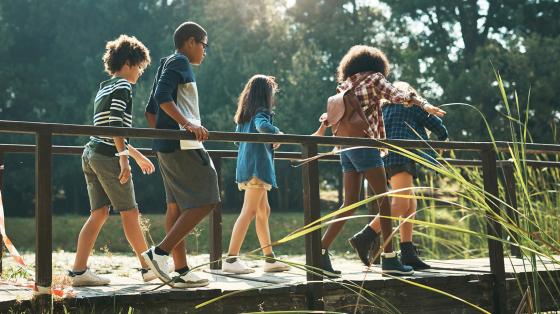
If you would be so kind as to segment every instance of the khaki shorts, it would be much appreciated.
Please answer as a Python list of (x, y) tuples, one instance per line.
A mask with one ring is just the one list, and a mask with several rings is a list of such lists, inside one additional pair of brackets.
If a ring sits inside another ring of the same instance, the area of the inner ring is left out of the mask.
[(125, 184), (121, 184), (118, 178), (120, 171), (119, 158), (107, 156), (97, 153), (87, 144), (82, 155), (82, 167), (85, 177), (90, 203), (90, 207), (92, 211), (106, 206), (111, 206), (114, 211), (124, 211), (137, 208), (138, 206), (135, 199), (134, 186), (131, 177)]
[(256, 177), (252, 177), (249, 181), (238, 183), (238, 188), (240, 191), (255, 188), (263, 188), (269, 191), (272, 189), (272, 185), (269, 184), (263, 181)]
[(217, 174), (212, 161), (205, 149), (192, 149), (190, 150), (179, 150), (169, 153), (158, 152), (157, 155), (166, 193), (166, 203), (176, 203), (181, 211), (183, 211), (193, 208), (198, 208), (219, 203), (220, 199)]

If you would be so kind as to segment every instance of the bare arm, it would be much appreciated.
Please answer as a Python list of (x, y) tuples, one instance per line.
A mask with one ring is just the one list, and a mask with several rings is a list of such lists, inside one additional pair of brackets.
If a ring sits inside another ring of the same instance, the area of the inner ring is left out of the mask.
[[(120, 172), (118, 178), (121, 184), (123, 184), (127, 182), (130, 178), (131, 174), (131, 169), (127, 155), (120, 155), (119, 158)], [(126, 146), (123, 137), (113, 137), (113, 140), (115, 144), (118, 153), (125, 151), (126, 150)]]
[(152, 113), (148, 112), (145, 112), (144, 114), (149, 127), (151, 128), (155, 128), (156, 126), (156, 115)]
[(193, 124), (189, 122), (177, 108), (175, 102), (171, 101), (169, 102), (161, 103), (160, 108), (168, 115), (173, 119), (181, 126), (182, 126), (190, 132), (194, 133), (198, 141), (204, 141), (208, 139), (208, 130), (202, 126), (198, 126)]

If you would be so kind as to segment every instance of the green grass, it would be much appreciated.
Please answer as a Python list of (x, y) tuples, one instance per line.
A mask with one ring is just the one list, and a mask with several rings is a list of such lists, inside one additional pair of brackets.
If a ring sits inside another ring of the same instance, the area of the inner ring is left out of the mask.
[[(76, 241), (80, 230), (88, 216), (82, 216), (67, 215), (53, 217), (53, 247), (55, 251), (75, 252), (76, 248)], [(120, 217), (116, 215), (111, 215), (103, 228), (95, 245), (95, 251), (131, 253), (132, 251), (127, 242), (122, 229)], [(6, 222), (8, 235), (18, 250), (23, 251), (34, 251), (35, 234), (34, 218), (7, 217)], [(273, 211), (270, 220), (272, 240), (274, 240), (286, 235), (299, 227), (303, 226), (303, 213), (292, 212), (286, 213), (277, 213)], [(205, 219), (187, 238), (187, 242), (189, 254), (202, 254), (209, 253), (208, 234), (208, 219)], [(347, 245), (346, 239), (356, 232), (366, 223), (367, 219), (354, 219), (349, 221), (339, 238), (334, 244), (332, 250), (338, 254), (353, 254), (349, 245)], [(158, 242), (164, 237), (164, 214), (159, 215), (146, 215), (142, 218), (149, 220), (150, 234), (147, 240), (150, 244), (151, 240)], [(275, 248), (276, 254), (305, 254), (304, 239), (300, 238)], [(224, 213), (223, 218), (223, 231), (222, 244), (225, 252), (228, 247), (232, 228), (238, 214), (234, 213)], [(243, 253), (260, 247), (256, 236), (253, 223), (249, 229), (247, 236), (242, 248)]]

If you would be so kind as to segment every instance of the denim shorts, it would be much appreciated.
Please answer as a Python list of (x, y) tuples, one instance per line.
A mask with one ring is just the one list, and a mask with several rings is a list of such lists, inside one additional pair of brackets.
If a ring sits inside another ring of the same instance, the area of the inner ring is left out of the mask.
[(418, 172), (417, 167), (415, 162), (408, 162), (408, 163), (392, 165), (393, 166), (388, 166), (385, 168), (386, 172), (387, 179), (390, 180), (392, 176), (402, 172), (406, 172), (410, 174), (415, 180), (418, 176)]
[(340, 156), (340, 160), (343, 172), (363, 172), (370, 169), (374, 168), (383, 167), (383, 161), (381, 157), (379, 149), (373, 148), (357, 148), (341, 152)]

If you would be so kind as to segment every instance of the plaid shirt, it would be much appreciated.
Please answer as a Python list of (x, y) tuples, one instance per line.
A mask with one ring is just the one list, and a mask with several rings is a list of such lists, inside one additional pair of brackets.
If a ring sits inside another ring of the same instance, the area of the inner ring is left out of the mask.
[(337, 87), (337, 93), (344, 92), (353, 88), (355, 94), (362, 105), (362, 108), (372, 128), (372, 139), (385, 139), (386, 135), (381, 106), (381, 100), (386, 99), (393, 103), (410, 104), (412, 99), (413, 94), (399, 90), (386, 80), (382, 73), (371, 72), (360, 72), (349, 77)]
[[(439, 117), (429, 114), (417, 106), (408, 108), (401, 104), (384, 104), (382, 110), (387, 134), (387, 138), (392, 139), (429, 140), (426, 130), (426, 128), (436, 135), (438, 140), (446, 140), (448, 136), (448, 132), (442, 121)], [(385, 167), (411, 162), (410, 159), (394, 152), (390, 152), (384, 158)], [(435, 154), (431, 149), (424, 151), (413, 151), (417, 154), (429, 160), (434, 161)]]

